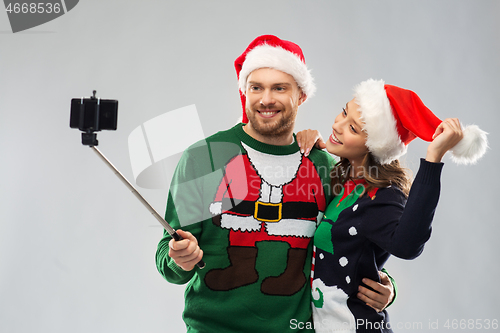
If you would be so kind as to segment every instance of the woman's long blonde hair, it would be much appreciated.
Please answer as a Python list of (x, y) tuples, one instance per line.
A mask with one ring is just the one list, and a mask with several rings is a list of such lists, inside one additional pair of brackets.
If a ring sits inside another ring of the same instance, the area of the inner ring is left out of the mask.
[[(388, 164), (383, 164), (378, 163), (369, 151), (365, 156), (362, 163), (363, 174), (361, 178), (364, 178), (367, 184), (365, 194), (376, 188), (384, 188), (390, 186), (398, 187), (407, 197), (411, 187), (411, 175), (408, 169), (402, 167), (399, 160), (395, 160)], [(345, 158), (341, 158), (332, 171), (331, 177), (332, 179), (331, 188), (334, 190), (351, 178), (350, 177), (351, 166), (349, 160)]]

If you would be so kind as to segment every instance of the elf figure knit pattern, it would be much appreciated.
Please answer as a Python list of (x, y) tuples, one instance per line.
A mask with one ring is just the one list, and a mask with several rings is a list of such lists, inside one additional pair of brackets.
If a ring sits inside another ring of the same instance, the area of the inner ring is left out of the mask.
[(185, 294), (185, 306), (183, 317), (189, 332), (312, 332), (309, 277), (312, 257), (312, 237), (330, 199), (328, 188), (330, 180), (329, 175), (333, 162), (330, 155), (315, 149), (307, 158), (302, 155), (296, 142), (287, 146), (273, 146), (257, 141), (245, 133), (242, 123), (228, 130), (220, 132), (193, 146), (184, 153), (173, 177), (167, 202), (166, 219), (175, 228), (191, 232), (197, 239), (204, 254), (205, 268), (201, 270), (196, 267), (191, 271), (182, 271), (168, 255), (170, 237), (166, 232), (158, 245), (156, 260), (158, 271), (170, 282), (180, 284), (188, 283)]
[(428, 162), (422, 159), (419, 171), (416, 176), (407, 200), (405, 196), (398, 188), (392, 187), (376, 189), (363, 195), (366, 184), (364, 180), (348, 181), (344, 186), (340, 195), (330, 203), (314, 237), (314, 256), (311, 276), (313, 315), (316, 332), (392, 332), (388, 315), (385, 310), (379, 313), (357, 298), (358, 287), (364, 277), (380, 282), (378, 271), (382, 269), (391, 254), (404, 259), (414, 259), (422, 253), (425, 243), (431, 236), (431, 224), (440, 193), (440, 176), (443, 164)]

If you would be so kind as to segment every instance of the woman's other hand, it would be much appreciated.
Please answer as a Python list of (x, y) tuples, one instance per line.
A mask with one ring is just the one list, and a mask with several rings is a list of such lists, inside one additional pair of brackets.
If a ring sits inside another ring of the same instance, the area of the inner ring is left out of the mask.
[(305, 155), (303, 156), (308, 156), (313, 146), (319, 149), (326, 149), (326, 145), (319, 131), (315, 130), (308, 129), (299, 132), (296, 134), (297, 142), (300, 148), (301, 153)]
[(446, 152), (455, 146), (463, 137), (462, 128), (458, 119), (456, 118), (447, 118), (438, 126), (433, 136), (433, 141), (429, 145), (427, 151), (426, 159), (427, 161), (436, 163), (441, 162), (442, 158)]

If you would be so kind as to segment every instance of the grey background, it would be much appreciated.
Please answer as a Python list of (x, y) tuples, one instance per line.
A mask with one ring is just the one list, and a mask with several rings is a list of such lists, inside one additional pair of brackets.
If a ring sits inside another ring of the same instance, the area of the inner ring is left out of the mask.
[[(445, 331), (445, 320), (499, 320), (499, 230), (496, 193), (499, 187), (497, 172), (499, 138), (494, 127), (499, 122), (500, 30), (500, 1), (477, 0), (423, 1), (151, 1), (86, 0), (56, 20), (22, 33), (12, 34), (5, 11), (0, 12), (0, 187), (0, 331), (5, 332), (181, 332), (185, 330), (181, 317), (184, 286), (169, 285), (156, 271), (154, 253), (163, 229), (93, 153), (81, 145), (79, 132), (69, 128), (69, 102), (72, 97), (89, 96), (94, 88), (100, 97), (120, 100), (119, 130), (99, 134), (100, 148), (129, 179), (133, 179), (126, 140), (133, 129), (153, 117), (195, 103), (206, 135), (233, 126), (241, 112), (233, 61), (258, 34), (273, 34), (300, 44), (318, 85), (317, 95), (300, 107), (296, 129), (317, 128), (327, 137), (335, 115), (351, 97), (354, 84), (371, 77), (414, 90), (440, 118), (458, 117), (466, 124), (475, 123), (489, 133), (490, 151), (476, 166), (456, 166), (446, 158), (441, 201), (435, 218), (433, 235), (422, 256), (412, 262), (392, 258), (386, 266), (396, 278), (401, 292), (390, 310), (392, 324), (417, 328), (396, 330), (408, 332), (429, 331), (428, 324), (438, 322), (439, 331)], [(414, 141), (405, 160), (414, 171), (428, 144)], [(158, 211), (163, 212), (167, 190), (141, 190)]]

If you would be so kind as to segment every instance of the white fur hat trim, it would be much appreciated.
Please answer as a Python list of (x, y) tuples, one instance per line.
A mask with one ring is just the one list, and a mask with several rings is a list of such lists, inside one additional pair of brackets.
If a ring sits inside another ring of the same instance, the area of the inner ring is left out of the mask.
[(312, 97), (316, 89), (310, 71), (297, 55), (280, 47), (276, 47), (265, 44), (256, 47), (247, 54), (239, 75), (239, 89), (244, 95), (246, 92), (247, 78), (252, 71), (261, 68), (272, 68), (283, 72), (293, 76), (298, 85), (307, 96), (308, 97)]
[(355, 100), (359, 107), (363, 123), (363, 129), (367, 134), (366, 146), (380, 164), (387, 164), (400, 157), (406, 153), (407, 149), (406, 145), (401, 140), (397, 130), (396, 123), (391, 106), (384, 87), (385, 83), (383, 80), (377, 80), (369, 79), (355, 86), (354, 91)]

